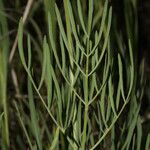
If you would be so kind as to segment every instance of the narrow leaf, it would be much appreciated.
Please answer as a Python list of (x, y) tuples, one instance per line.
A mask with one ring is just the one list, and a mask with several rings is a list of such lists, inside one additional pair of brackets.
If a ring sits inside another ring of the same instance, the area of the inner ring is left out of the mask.
[(45, 78), (46, 70), (46, 61), (47, 63), (46, 57), (47, 59), (46, 54), (46, 37), (44, 37), (43, 50), (43, 58), (42, 69), (42, 73), (39, 85), (38, 90), (40, 89), (42, 85)]
[(79, 17), (81, 24), (81, 25), (86, 36), (88, 37), (87, 31), (86, 30), (84, 21), (83, 17), (81, 4), (80, 0), (77, 0), (77, 6)]
[(109, 85), (108, 83), (109, 87), (108, 85), (109, 91), (109, 97), (112, 109), (115, 116), (117, 116), (117, 114), (115, 110), (115, 109), (114, 101), (113, 94), (112, 88), (113, 90), (112, 84), (112, 80), (110, 75), (109, 81)]

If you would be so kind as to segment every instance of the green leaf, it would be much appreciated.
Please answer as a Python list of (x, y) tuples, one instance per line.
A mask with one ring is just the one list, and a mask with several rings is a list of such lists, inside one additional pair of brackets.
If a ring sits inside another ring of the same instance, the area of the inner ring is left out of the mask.
[(62, 71), (65, 72), (66, 72), (66, 58), (64, 46), (61, 34), (60, 37), (60, 44), (61, 48), (62, 62)]
[(47, 66), (46, 62), (47, 64), (46, 50), (46, 37), (44, 37), (43, 48), (43, 58), (42, 69), (42, 73), (39, 85), (38, 89), (39, 91), (41, 87), (45, 78), (46, 72), (46, 64)]
[[(70, 22), (72, 27), (72, 31), (75, 38), (77, 44), (82, 51), (83, 53), (84, 51), (84, 49), (80, 42), (79, 38), (77, 33), (76, 26), (73, 14), (72, 8), (69, 0), (67, 0), (67, 4), (69, 13)], [(86, 55), (86, 54), (85, 53), (85, 55)]]
[[(83, 75), (85, 75), (84, 71), (82, 69), (74, 58), (71, 52), (73, 51), (71, 50), (70, 49), (67, 39), (63, 26), (59, 10), (58, 9), (56, 4), (55, 8), (56, 10), (56, 14), (58, 21), (59, 28), (64, 42), (69, 54), (69, 56), (74, 63), (78, 68)], [(55, 58), (57, 63), (59, 67), (59, 69), (61, 69), (60, 64), (56, 50), (56, 46), (51, 47), (53, 48)], [(51, 41), (53, 44), (54, 46), (55, 44), (53, 42), (53, 38), (51, 34), (50, 33)], [(51, 21), (49, 18), (49, 23), (50, 25), (50, 21)], [(85, 52), (83, 51), (82, 51), (83, 53)]]
[(105, 24), (107, 14), (108, 10), (107, 12), (108, 6), (108, 0), (106, 0), (104, 6), (104, 8), (102, 18), (101, 25), (99, 31), (98, 38), (96, 42), (95, 41), (95, 45), (91, 51), (90, 55), (92, 55), (92, 54), (95, 50), (99, 44), (102, 36), (102, 34), (104, 30)]
[(105, 106), (106, 108), (105, 103), (106, 98), (105, 100), (106, 90), (106, 85), (105, 85), (102, 90), (100, 102), (100, 107), (101, 111), (102, 119), (106, 128), (107, 128), (106, 119), (105, 115), (106, 113)]
[(142, 134), (142, 128), (141, 119), (139, 115), (137, 123), (137, 145), (136, 143), (137, 147), (137, 150), (141, 150), (141, 146)]
[[(103, 76), (102, 85), (100, 87), (97, 91), (97, 92), (93, 98), (89, 101), (89, 105), (95, 100), (100, 93), (107, 82), (107, 81), (109, 77), (110, 64), (109, 59), (107, 62), (107, 57), (105, 57), (105, 63), (104, 67)], [(93, 75), (93, 74), (92, 73), (92, 75)]]
[(52, 102), (52, 84), (53, 86), (52, 80), (52, 76), (50, 66), (51, 66), (51, 62), (50, 58), (51, 58), (48, 44), (45, 40), (44, 48), (46, 53), (46, 61), (47, 59), (46, 66), (46, 77), (47, 91), (47, 97), (48, 103), (47, 101), (48, 105), (48, 107), (49, 109)]
[(115, 124), (113, 128), (112, 127), (111, 135), (111, 139), (112, 145), (111, 146), (111, 150), (115, 150)]
[(81, 4), (80, 0), (77, 0), (77, 6), (79, 17), (81, 24), (81, 25), (86, 36), (88, 37), (87, 31), (86, 30), (84, 21), (83, 17)]
[[(107, 45), (109, 40), (109, 35), (111, 26), (112, 14), (112, 8), (110, 8), (109, 13), (108, 21), (106, 35), (104, 41), (103, 48), (102, 46), (101, 54), (98, 61), (96, 65), (89, 74), (88, 76), (89, 76), (95, 72), (95, 71), (98, 67), (101, 62), (106, 50)], [(93, 53), (88, 54), (90, 55)]]
[(57, 102), (59, 113), (59, 120), (62, 126), (62, 105), (63, 107), (62, 103), (61, 94), (60, 87), (58, 81), (58, 80), (55, 73), (53, 68), (52, 65), (50, 67), (52, 76), (54, 83), (56, 91)]
[(31, 82), (39, 97), (45, 108), (55, 124), (60, 128), (63, 133), (64, 131), (63, 127), (62, 129), (61, 127), (56, 120), (50, 111), (45, 102), (36, 86), (36, 85), (31, 75), (30, 71), (27, 67), (25, 60), (23, 48), (23, 28), (22, 19), (19, 24), (18, 35), (18, 43), (19, 53), (21, 60), (22, 63), (26, 71)]
[(134, 81), (134, 66), (133, 55), (133, 51), (131, 46), (131, 42), (129, 39), (129, 52), (130, 56), (131, 66), (129, 67), (130, 69), (130, 84), (129, 91), (127, 97), (127, 101), (131, 93)]
[(126, 101), (125, 98), (124, 90), (123, 77), (123, 70), (121, 58), (119, 54), (118, 55), (118, 59), (119, 73), (119, 79), (121, 91), (124, 102)]
[(93, 7), (94, 3), (93, 5), (93, 0), (89, 0), (89, 6), (88, 19), (88, 35), (90, 36), (92, 26), (93, 16)]
[(49, 34), (51, 46), (54, 53), (55, 58), (58, 66), (60, 67), (58, 68), (61, 68), (59, 59), (57, 54), (55, 41), (54, 38), (53, 34), (52, 21), (51, 16), (52, 15), (48, 14), (48, 18), (49, 30)]
[(26, 70), (27, 70), (27, 67), (24, 54), (23, 49), (23, 43), (22, 39), (23, 37), (23, 23), (21, 18), (19, 25), (18, 34), (18, 44), (20, 57), (23, 65)]
[(109, 91), (109, 96), (110, 102), (114, 115), (117, 116), (117, 114), (115, 110), (114, 100), (113, 95), (113, 90), (112, 81), (112, 77), (110, 75), (109, 80), (108, 84), (109, 83), (108, 85)]
[(31, 65), (31, 42), (29, 34), (28, 35), (27, 41), (28, 43), (28, 69), (30, 69)]
[(111, 115), (111, 104), (109, 100), (108, 102), (106, 112), (106, 122), (107, 124), (109, 120)]
[(121, 93), (120, 90), (121, 92), (121, 83), (119, 79), (119, 81), (117, 90), (116, 101), (116, 107), (118, 111), (119, 107), (121, 96), (120, 97)]

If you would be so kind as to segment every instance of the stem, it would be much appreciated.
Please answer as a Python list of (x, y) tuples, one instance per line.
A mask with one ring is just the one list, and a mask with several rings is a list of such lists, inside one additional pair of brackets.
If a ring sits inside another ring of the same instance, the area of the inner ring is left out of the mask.
[(88, 114), (88, 106), (89, 105), (85, 106), (84, 119), (84, 123), (83, 134), (81, 146), (81, 150), (85, 150), (86, 140), (86, 132), (87, 128)]
[(4, 143), (5, 143), (7, 148), (9, 148), (10, 143), (9, 138), (9, 133), (8, 118), (8, 110), (7, 106), (8, 108), (7, 104), (6, 91), (6, 87), (3, 87), (4, 89), (2, 93), (3, 101), (4, 116), (4, 131), (5, 129), (4, 134), (4, 141), (5, 139)]
[(89, 70), (88, 65), (89, 67), (89, 55), (88, 57), (89, 50), (89, 44), (90, 46), (89, 42), (89, 38), (88, 37), (87, 44), (87, 52), (86, 63), (86, 67), (85, 82), (85, 95), (84, 93), (85, 99), (85, 105), (84, 118), (84, 122), (83, 133), (81, 147), (82, 150), (85, 150), (86, 142), (86, 133), (87, 129), (88, 115), (88, 105), (89, 107), (88, 102), (89, 102), (88, 95), (89, 95), (88, 92), (88, 82), (89, 78), (88, 74)]
[(8, 119), (8, 108), (7, 104), (6, 91), (6, 77), (5, 79), (6, 75), (4, 69), (3, 60), (1, 52), (0, 54), (0, 58), (2, 61), (0, 63), (0, 87), (1, 91), (0, 92), (0, 96), (2, 100), (2, 104), (4, 113), (4, 118), (3, 129), (2, 133), (3, 131), (2, 137), (3, 135), (3, 145), (4, 143), (3, 147), (5, 147), (9, 148), (9, 142), (10, 144), (9, 138), (9, 134)]

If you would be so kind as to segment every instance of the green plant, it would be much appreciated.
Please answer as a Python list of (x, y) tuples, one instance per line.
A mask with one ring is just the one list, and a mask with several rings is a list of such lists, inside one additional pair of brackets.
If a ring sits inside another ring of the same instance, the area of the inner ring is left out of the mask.
[[(133, 149), (134, 149), (135, 136), (133, 136), (134, 130), (137, 124), (137, 149), (140, 149), (141, 133), (141, 125), (139, 115), (140, 106), (137, 102), (140, 97), (137, 97), (137, 91), (135, 87), (137, 83), (135, 73), (135, 62), (133, 57), (132, 40), (128, 40), (128, 46), (126, 46), (128, 58), (127, 60), (123, 60), (125, 56), (119, 51), (112, 51), (111, 33), (112, 8), (108, 6), (108, 1), (106, 0), (103, 10), (102, 16), (99, 17), (101, 21), (100, 28), (98, 22), (93, 25), (94, 19), (94, 10), (95, 6), (93, 1), (89, 1), (87, 20), (84, 16), (84, 12), (80, 0), (77, 1), (78, 21), (78, 25), (75, 21), (75, 16), (73, 13), (73, 9), (69, 0), (64, 0), (65, 20), (65, 28), (57, 5), (55, 5), (55, 10), (58, 26), (57, 41), (55, 38), (53, 30), (54, 25), (52, 19), (53, 14), (48, 14), (49, 29), (49, 35), (50, 45), (49, 45), (45, 36), (43, 43), (43, 62), (41, 79), (39, 85), (35, 83), (34, 79), (31, 72), (31, 45), (29, 36), (28, 38), (28, 63), (26, 63), (23, 47), (23, 33), (22, 20), (20, 23), (18, 33), (19, 54), (23, 65), (28, 75), (30, 86), (31, 82), (34, 88), (41, 100), (45, 109), (53, 122), (52, 129), (57, 131), (54, 135), (54, 139), (52, 143), (58, 148), (59, 138), (63, 137), (66, 142), (60, 144), (66, 148), (66, 146), (70, 149), (90, 149), (92, 150), (100, 146), (101, 147), (106, 148), (106, 143), (109, 141), (113, 148), (129, 149), (132, 141)], [(134, 109), (130, 109), (129, 114), (129, 118), (123, 122), (122, 128), (120, 131), (122, 136), (127, 129), (128, 133), (124, 140), (119, 140), (117, 146), (113, 140), (115, 137), (115, 123), (120, 121), (126, 108), (130, 104), (134, 106)], [(36, 120), (37, 111), (35, 111), (33, 100), (31, 92), (31, 87), (29, 88), (29, 108), (31, 112), (31, 122), (36, 130), (33, 134), (37, 143), (39, 149), (42, 149), (39, 143), (38, 134), (40, 135), (39, 126)], [(44, 81), (45, 81), (48, 96), (46, 102), (40, 93), (40, 90)], [(120, 46), (123, 45), (122, 41), (118, 41)], [(35, 120), (32, 122), (32, 118)]]
[[(61, 2), (54, 0), (35, 1), (29, 0), (25, 7), (22, 1), (16, 0), (10, 4), (4, 1), (0, 1), (0, 102), (0, 140), (0, 149), (19, 149), (23, 150), (28, 149), (35, 150), (52, 149), (61, 150), (78, 150), (76, 149), (87, 150), (101, 149), (104, 150), (131, 150), (149, 149), (150, 145), (149, 125), (145, 125), (147, 120), (141, 113), (142, 109), (141, 104), (145, 90), (148, 91), (145, 73), (145, 59), (140, 60), (138, 56), (138, 11), (138, 0), (124, 0), (119, 2), (119, 7), (123, 6), (121, 12), (116, 11), (115, 1), (112, 0), (112, 7), (109, 0), (64, 0)], [(11, 47), (9, 58), (9, 65), (7, 65), (7, 58), (9, 47)], [(18, 33), (14, 34), (16, 27), (19, 23)], [(18, 16), (22, 15), (22, 18), (18, 24)], [(7, 74), (7, 70), (12, 73)], [(16, 47), (18, 39), (18, 48)], [(15, 41), (12, 37), (16, 37)], [(15, 7), (11, 9), (11, 6)]]

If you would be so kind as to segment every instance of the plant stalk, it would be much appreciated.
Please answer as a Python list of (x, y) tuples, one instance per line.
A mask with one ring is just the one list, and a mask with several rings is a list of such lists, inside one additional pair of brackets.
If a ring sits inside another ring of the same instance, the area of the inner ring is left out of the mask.
[(85, 79), (85, 95), (84, 93), (85, 99), (85, 106), (84, 117), (84, 121), (83, 134), (82, 138), (81, 149), (83, 150), (87, 149), (85, 148), (86, 146), (86, 137), (87, 133), (86, 135), (87, 130), (88, 116), (88, 105), (89, 107), (88, 102), (89, 102), (88, 95), (89, 95), (88, 92), (88, 86), (89, 82), (88, 84), (89, 76), (88, 77), (89, 69), (89, 54), (88, 56), (89, 52), (89, 48), (90, 44), (89, 45), (90, 41), (89, 43), (89, 37), (87, 40), (87, 50), (86, 65), (86, 69), (85, 76), (86, 74)]

